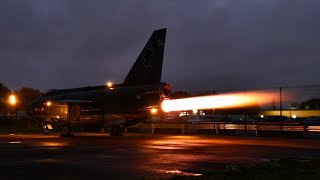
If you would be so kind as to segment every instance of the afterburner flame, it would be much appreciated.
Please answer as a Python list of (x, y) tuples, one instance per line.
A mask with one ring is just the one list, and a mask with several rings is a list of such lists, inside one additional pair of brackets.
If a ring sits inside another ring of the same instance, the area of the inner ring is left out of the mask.
[(271, 103), (275, 94), (264, 92), (251, 92), (249, 93), (234, 93), (230, 94), (218, 95), (203, 96), (187, 98), (168, 100), (164, 100), (162, 103), (162, 107), (163, 111), (167, 112), (174, 111), (178, 111), (198, 109), (204, 109), (227, 108), (231, 108), (251, 106), (253, 105)]

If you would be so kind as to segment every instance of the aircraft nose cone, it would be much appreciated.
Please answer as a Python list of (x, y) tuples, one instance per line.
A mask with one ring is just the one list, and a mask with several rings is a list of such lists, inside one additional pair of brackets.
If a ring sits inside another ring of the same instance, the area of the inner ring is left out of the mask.
[(40, 98), (38, 99), (37, 99), (28, 103), (27, 102), (26, 108), (26, 112), (28, 116), (33, 117), (38, 116), (43, 106), (44, 100), (45, 99)]
[(36, 108), (37, 101), (35, 100), (36, 101), (32, 101), (26, 104), (26, 112), (28, 116), (32, 117), (34, 114), (35, 113), (34, 108)]

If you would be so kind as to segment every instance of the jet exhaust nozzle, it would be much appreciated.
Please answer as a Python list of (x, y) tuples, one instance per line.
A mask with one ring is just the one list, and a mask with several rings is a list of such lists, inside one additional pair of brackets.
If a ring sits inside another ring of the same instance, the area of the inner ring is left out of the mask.
[(170, 85), (167, 83), (165, 82), (161, 84), (160, 89), (160, 96), (163, 98), (168, 98), (170, 97), (172, 93), (172, 89)]

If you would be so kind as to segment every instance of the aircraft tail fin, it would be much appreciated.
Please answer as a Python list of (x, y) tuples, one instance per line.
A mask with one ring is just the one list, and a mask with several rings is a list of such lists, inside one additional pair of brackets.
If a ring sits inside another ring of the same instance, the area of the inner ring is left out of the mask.
[(123, 84), (128, 85), (140, 85), (156, 83), (161, 82), (162, 67), (164, 50), (165, 42), (166, 30), (165, 28), (163, 29), (155, 30), (148, 41), (144, 48), (138, 57), (136, 61), (129, 72), (124, 81)]

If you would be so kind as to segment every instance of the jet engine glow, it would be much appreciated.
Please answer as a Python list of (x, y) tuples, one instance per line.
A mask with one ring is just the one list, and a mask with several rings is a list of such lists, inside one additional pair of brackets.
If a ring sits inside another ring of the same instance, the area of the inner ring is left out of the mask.
[(259, 104), (260, 105), (268, 103), (272, 103), (272, 101), (275, 95), (273, 93), (263, 92), (251, 92), (247, 93), (236, 93), (216, 95), (203, 96), (187, 98), (167, 100), (162, 101), (162, 108), (164, 112), (177, 111), (189, 110), (200, 109), (205, 109), (226, 108), (230, 108), (245, 107)]

